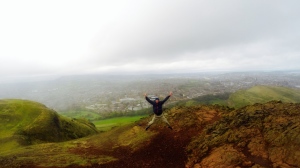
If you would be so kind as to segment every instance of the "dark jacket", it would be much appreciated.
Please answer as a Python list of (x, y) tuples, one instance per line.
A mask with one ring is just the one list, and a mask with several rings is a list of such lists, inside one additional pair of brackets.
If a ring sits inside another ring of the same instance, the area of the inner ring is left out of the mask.
[(170, 97), (171, 96), (167, 96), (163, 101), (159, 101), (157, 104), (155, 101), (151, 101), (147, 96), (145, 97), (148, 102), (153, 105), (153, 112), (158, 116), (160, 116), (161, 115), (163, 111), (162, 106)]

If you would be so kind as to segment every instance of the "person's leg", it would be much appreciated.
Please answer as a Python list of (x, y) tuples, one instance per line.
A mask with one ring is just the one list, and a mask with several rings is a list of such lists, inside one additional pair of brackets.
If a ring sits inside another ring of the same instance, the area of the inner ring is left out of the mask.
[(149, 127), (154, 123), (156, 119), (156, 116), (155, 113), (152, 119), (148, 124), (146, 128), (147, 131)]
[(162, 113), (162, 119), (168, 126), (168, 128), (172, 129), (171, 125), (170, 124), (164, 115)]

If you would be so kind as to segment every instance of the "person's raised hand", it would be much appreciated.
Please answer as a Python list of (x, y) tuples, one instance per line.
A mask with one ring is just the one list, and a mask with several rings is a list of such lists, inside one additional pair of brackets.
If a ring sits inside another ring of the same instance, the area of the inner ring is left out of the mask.
[(172, 90), (169, 95), (170, 96), (172, 96), (173, 95)]
[(145, 98), (147, 95), (147, 93), (144, 93)]

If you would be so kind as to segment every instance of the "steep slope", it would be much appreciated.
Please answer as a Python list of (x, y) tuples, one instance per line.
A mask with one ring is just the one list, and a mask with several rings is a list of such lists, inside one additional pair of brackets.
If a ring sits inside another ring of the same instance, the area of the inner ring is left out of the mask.
[(256, 104), (252, 106), (248, 106), (228, 113), (222, 116), (221, 120), (205, 128), (205, 129), (188, 147), (189, 158), (188, 167), (203, 167), (207, 168), (222, 167), (300, 167), (300, 104), (284, 103), (278, 101), (274, 101), (264, 104)]
[(300, 91), (299, 89), (295, 89), (283, 87), (275, 86), (255, 86), (251, 88), (246, 90), (240, 90), (230, 95), (229, 99), (228, 100), (228, 105), (232, 107), (239, 108), (243, 107), (247, 105), (251, 105), (257, 103), (265, 103), (270, 101), (275, 100), (292, 103), (299, 103), (300, 101)]
[(87, 121), (83, 120), (73, 120), (59, 115), (54, 111), (39, 103), (31, 101), (23, 100), (0, 100), (0, 143), (1, 141), (0, 150), (1, 152), (23, 146), (35, 144), (45, 142), (59, 142), (82, 137), (96, 133), (97, 131), (93, 124)]

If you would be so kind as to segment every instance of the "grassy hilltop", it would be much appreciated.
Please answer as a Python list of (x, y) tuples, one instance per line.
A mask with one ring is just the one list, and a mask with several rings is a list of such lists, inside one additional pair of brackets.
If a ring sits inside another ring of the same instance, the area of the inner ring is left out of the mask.
[(286, 102), (299, 103), (300, 101), (300, 90), (298, 89), (294, 89), (285, 87), (273, 86), (255, 86), (251, 88), (244, 90), (240, 90), (230, 95), (229, 99), (228, 100), (228, 105), (232, 107), (239, 108), (243, 107), (247, 105), (251, 105), (257, 103), (265, 103), (270, 101), (275, 100)]
[(23, 100), (0, 100), (0, 144), (0, 151), (10, 150), (18, 147), (35, 144), (46, 142), (58, 142), (83, 137), (92, 134), (96, 133), (97, 131), (93, 124), (83, 119), (82, 120), (76, 119), (71, 119), (61, 116), (54, 111), (39, 103), (31, 101)]
[(187, 100), (176, 103), (176, 105), (183, 105), (188, 106), (200, 104), (217, 104), (227, 106), (234, 108), (239, 108), (244, 107), (248, 105), (252, 105), (256, 103), (264, 103), (275, 100), (285, 102), (296, 103), (300, 103), (300, 89), (296, 89), (284, 87), (276, 86), (267, 86), (257, 85), (259, 86), (254, 86), (248, 89), (243, 90), (239, 90), (233, 93), (227, 93), (212, 95), (205, 95), (191, 99), (192, 100)]

